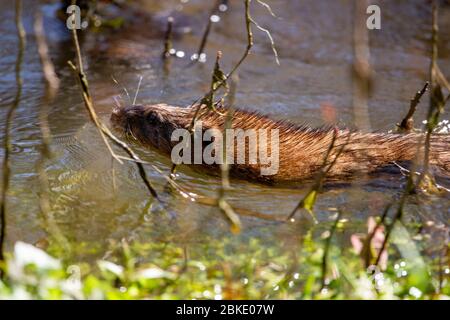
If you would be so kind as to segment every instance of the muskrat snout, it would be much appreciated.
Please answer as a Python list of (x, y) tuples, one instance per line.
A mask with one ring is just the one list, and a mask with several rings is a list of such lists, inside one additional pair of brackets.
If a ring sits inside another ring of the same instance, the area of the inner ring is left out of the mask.
[(115, 106), (112, 110), (112, 112), (110, 118), (110, 122), (112, 126), (112, 128), (118, 131), (123, 131), (124, 119), (124, 108), (122, 107)]
[(133, 118), (137, 115), (140, 115), (143, 107), (139, 105), (130, 105), (132, 106), (123, 107), (115, 106), (112, 111), (110, 118), (111, 126), (112, 124), (113, 129), (123, 134), (125, 134), (127, 131)]
[(131, 136), (135, 139), (139, 136), (147, 136), (150, 134), (157, 136), (159, 127), (163, 126), (164, 120), (162, 113), (162, 109), (152, 105), (142, 106), (144, 105), (131, 105), (126, 107), (119, 107), (117, 106), (113, 108), (110, 118), (112, 128), (123, 135)]

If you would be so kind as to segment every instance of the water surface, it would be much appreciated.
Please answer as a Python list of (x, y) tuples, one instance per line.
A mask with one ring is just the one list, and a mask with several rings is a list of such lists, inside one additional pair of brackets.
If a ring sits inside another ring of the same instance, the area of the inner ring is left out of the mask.
[[(8, 199), (7, 238), (9, 247), (18, 240), (34, 243), (48, 238), (48, 229), (38, 208), (39, 190), (36, 169), (41, 143), (37, 113), (43, 102), (44, 85), (32, 27), (34, 11), (43, 9), (51, 56), (61, 80), (61, 87), (48, 115), (53, 139), (54, 158), (45, 165), (50, 181), (52, 210), (58, 226), (71, 243), (81, 245), (74, 254), (83, 259), (102, 257), (110, 244), (123, 238), (130, 240), (194, 243), (206, 238), (234, 237), (225, 218), (217, 209), (198, 204), (175, 194), (164, 192), (165, 178), (151, 167), (147, 168), (149, 178), (167, 204), (165, 208), (152, 201), (133, 164), (114, 164), (87, 116), (76, 81), (66, 61), (74, 58), (69, 32), (55, 14), (56, 4), (41, 5), (36, 1), (24, 1), (24, 23), (28, 34), (23, 66), (23, 93), (11, 132), (13, 146), (11, 187)], [(143, 12), (148, 11), (151, 17), (146, 24), (135, 24), (124, 30), (90, 33), (84, 32), (81, 40), (87, 72), (97, 111), (104, 121), (108, 120), (115, 96), (120, 96), (123, 104), (131, 103), (123, 88), (129, 92), (132, 101), (141, 75), (143, 80), (137, 99), (139, 103), (163, 102), (176, 105), (188, 105), (207, 92), (215, 54), (220, 49), (223, 53), (223, 68), (228, 71), (244, 52), (246, 40), (242, 1), (232, 1), (229, 9), (213, 27), (206, 50), (207, 62), (190, 65), (190, 56), (197, 51), (207, 17), (209, 2), (200, 0), (180, 1), (139, 1)], [(272, 32), (280, 58), (280, 65), (276, 64), (269, 41), (264, 33), (254, 28), (255, 44), (252, 53), (239, 70), (240, 81), (236, 96), (236, 106), (250, 110), (256, 110), (274, 117), (315, 126), (324, 124), (323, 106), (332, 106), (336, 112), (336, 121), (343, 126), (353, 127), (352, 87), (352, 44), (353, 16), (352, 1), (274, 1), (270, 2), (277, 19), (256, 3), (252, 4), (252, 14), (260, 24)], [(371, 62), (374, 72), (374, 89), (369, 101), (370, 124), (373, 130), (391, 131), (408, 109), (409, 100), (427, 79), (430, 50), (430, 9), (425, 1), (379, 1), (382, 12), (382, 30), (370, 31)], [(316, 212), (320, 230), (328, 230), (339, 208), (350, 222), (345, 235), (365, 231), (367, 217), (381, 214), (386, 204), (401, 195), (406, 180), (402, 175), (395, 175), (328, 189), (319, 197)], [(307, 186), (299, 184), (297, 188), (273, 188), (243, 181), (233, 181), (228, 197), (233, 206), (280, 218), (288, 215), (307, 190)], [(3, 0), (0, 4), (0, 115), (3, 120), (16, 92), (14, 70), (17, 51), (13, 4)], [(285, 250), (291, 250), (296, 236), (312, 224), (305, 219), (291, 225), (265, 219), (242, 217), (244, 227), (236, 242), (256, 236), (269, 244), (288, 243)], [(432, 220), (448, 225), (450, 210), (450, 197), (436, 197), (422, 201), (412, 201), (408, 206), (406, 221)], [(184, 188), (194, 193), (215, 197), (220, 186), (220, 179), (180, 167), (177, 180)], [(440, 68), (450, 77), (450, 6), (442, 5), (441, 17)], [(161, 58), (166, 17), (174, 15), (176, 31), (174, 47), (184, 58), (171, 59), (169, 70), (164, 67)], [(168, 175), (170, 159), (154, 151), (134, 146), (142, 157)], [(425, 118), (428, 96), (417, 112), (417, 124)], [(0, 130), (5, 128), (2, 120)]]

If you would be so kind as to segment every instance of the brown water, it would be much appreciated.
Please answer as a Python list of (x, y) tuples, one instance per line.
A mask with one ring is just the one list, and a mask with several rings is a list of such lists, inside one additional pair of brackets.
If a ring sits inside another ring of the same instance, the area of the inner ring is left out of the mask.
[[(170, 240), (188, 242), (200, 241), (204, 236), (231, 237), (228, 223), (217, 209), (200, 205), (178, 195), (164, 193), (165, 178), (148, 167), (149, 178), (168, 205), (164, 209), (151, 199), (132, 164), (114, 164), (117, 186), (114, 190), (110, 157), (87, 117), (75, 79), (66, 62), (74, 57), (70, 35), (64, 24), (55, 17), (55, 5), (40, 5), (35, 1), (24, 1), (24, 23), (28, 34), (22, 74), (24, 82), (23, 93), (13, 126), (12, 182), (8, 199), (7, 242), (10, 247), (17, 239), (32, 243), (47, 237), (47, 227), (38, 209), (39, 184), (37, 180), (36, 167), (41, 142), (38, 121), (38, 112), (43, 100), (44, 84), (32, 29), (33, 13), (40, 8), (45, 12), (45, 24), (51, 55), (61, 81), (61, 87), (57, 97), (50, 107), (49, 118), (55, 155), (46, 168), (50, 179), (52, 211), (59, 227), (71, 243), (83, 244), (78, 256), (101, 256), (110, 242), (124, 238), (145, 241)], [(271, 1), (271, 5), (278, 18), (273, 17), (255, 2), (252, 6), (253, 17), (272, 32), (282, 64), (276, 65), (266, 34), (255, 29), (255, 45), (251, 55), (242, 66), (236, 100), (238, 106), (296, 122), (320, 125), (324, 123), (321, 106), (330, 105), (335, 108), (338, 122), (343, 125), (353, 126), (351, 63), (352, 55), (353, 1)], [(214, 26), (206, 49), (208, 61), (190, 66), (189, 57), (197, 51), (211, 1), (145, 1), (142, 7), (153, 15), (150, 25), (132, 27), (124, 31), (85, 34), (82, 43), (87, 72), (98, 113), (107, 121), (115, 96), (121, 95), (123, 103), (130, 103), (122, 88), (127, 87), (132, 100), (141, 75), (143, 79), (137, 100), (141, 103), (163, 102), (178, 105), (188, 105), (207, 91), (215, 53), (220, 49), (223, 53), (223, 67), (226, 71), (241, 57), (246, 45), (242, 1), (231, 1), (231, 7)], [(382, 11), (382, 30), (370, 31), (371, 62), (375, 73), (373, 93), (369, 101), (370, 122), (373, 130), (390, 131), (407, 111), (410, 99), (427, 78), (430, 48), (430, 11), (426, 1), (378, 1)], [(350, 222), (349, 232), (364, 231), (367, 216), (381, 214), (385, 205), (401, 194), (406, 179), (399, 174), (343, 187), (329, 188), (319, 197), (316, 212), (320, 226), (326, 229), (336, 216), (336, 208), (340, 208)], [(233, 181), (228, 197), (233, 206), (277, 217), (287, 216), (306, 191), (306, 185), (295, 188), (272, 188), (241, 181)], [(15, 93), (14, 71), (17, 49), (13, 1), (0, 1), (0, 116), (3, 120)], [(286, 240), (297, 234), (305, 221), (290, 225), (263, 219), (242, 217), (244, 228), (240, 237), (259, 237), (269, 242)], [(440, 197), (408, 205), (407, 221), (430, 219), (448, 225), (450, 210), (450, 197)], [(216, 178), (181, 168), (177, 180), (183, 187), (194, 193), (215, 197), (221, 182)], [(165, 20), (170, 14), (176, 18), (175, 48), (185, 53), (185, 57), (172, 59), (169, 72), (165, 70), (161, 58)], [(442, 5), (440, 15), (441, 25), (440, 66), (446, 76), (450, 78), (450, 6)], [(170, 160), (154, 151), (138, 149), (141, 156), (167, 174), (170, 169)], [(424, 102), (417, 114), (417, 123), (424, 119), (426, 108)], [(0, 128), (3, 140), (4, 121), (0, 121)], [(114, 84), (113, 77), (121, 84)], [(449, 119), (448, 112), (442, 118)]]

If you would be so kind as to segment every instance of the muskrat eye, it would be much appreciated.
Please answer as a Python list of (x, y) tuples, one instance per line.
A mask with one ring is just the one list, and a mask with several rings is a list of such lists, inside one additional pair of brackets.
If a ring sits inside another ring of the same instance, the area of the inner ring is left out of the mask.
[(149, 124), (154, 125), (163, 122), (164, 119), (163, 118), (159, 113), (154, 111), (150, 111), (146, 116), (146, 120)]

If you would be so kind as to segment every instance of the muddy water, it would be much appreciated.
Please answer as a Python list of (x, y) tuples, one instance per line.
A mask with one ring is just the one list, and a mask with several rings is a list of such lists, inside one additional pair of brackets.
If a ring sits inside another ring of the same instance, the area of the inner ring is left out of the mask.
[[(33, 13), (40, 8), (44, 11), (46, 29), (51, 55), (61, 81), (61, 87), (57, 97), (50, 107), (49, 119), (52, 133), (54, 157), (46, 166), (50, 181), (52, 210), (57, 225), (73, 245), (78, 257), (101, 257), (109, 244), (124, 238), (145, 241), (165, 241), (196, 242), (207, 237), (231, 237), (228, 224), (217, 209), (203, 206), (177, 195), (164, 192), (165, 178), (159, 173), (148, 167), (148, 176), (167, 205), (163, 208), (150, 198), (133, 164), (114, 164), (86, 115), (76, 82), (66, 62), (74, 57), (69, 34), (64, 23), (56, 18), (57, 5), (48, 4), (41, 6), (35, 1), (25, 1), (24, 22), (27, 33), (27, 44), (23, 66), (23, 93), (13, 126), (12, 182), (8, 199), (7, 232), (8, 246), (19, 240), (34, 243), (43, 239), (50, 239), (47, 227), (38, 209), (39, 189), (36, 168), (41, 143), (38, 121), (38, 111), (43, 102), (44, 86), (32, 28)], [(229, 9), (213, 27), (207, 47), (207, 62), (190, 65), (190, 56), (197, 51), (211, 2), (191, 1), (149, 1), (137, 4), (142, 12), (149, 11), (152, 16), (141, 25), (139, 19), (122, 31), (82, 34), (82, 44), (86, 67), (97, 110), (103, 119), (108, 119), (115, 95), (125, 104), (132, 101), (141, 75), (143, 80), (137, 99), (139, 103), (162, 102), (187, 106), (208, 90), (211, 69), (216, 51), (223, 51), (223, 67), (226, 71), (241, 57), (246, 45), (242, 1), (232, 1)], [(272, 32), (280, 58), (280, 66), (276, 64), (267, 35), (255, 29), (255, 44), (252, 54), (240, 69), (240, 79), (235, 105), (299, 123), (324, 124), (323, 106), (330, 106), (336, 113), (336, 121), (345, 126), (353, 126), (351, 62), (353, 17), (352, 1), (274, 1), (270, 3), (277, 19), (254, 2), (252, 11), (255, 19)], [(410, 98), (423, 84), (427, 77), (429, 62), (430, 11), (425, 1), (378, 1), (382, 11), (382, 29), (370, 32), (371, 61), (374, 71), (374, 89), (369, 101), (370, 125), (375, 130), (391, 130), (407, 110)], [(405, 179), (400, 174), (328, 189), (319, 198), (316, 212), (320, 228), (327, 229), (340, 208), (349, 222), (348, 233), (364, 231), (367, 216), (380, 214), (387, 203), (401, 194)], [(242, 181), (233, 181), (229, 199), (233, 206), (280, 218), (288, 215), (307, 189), (302, 184), (295, 188), (271, 188)], [(0, 114), (3, 119), (15, 93), (14, 69), (17, 50), (14, 22), (14, 9), (11, 1), (0, 1)], [(244, 230), (237, 239), (257, 237), (270, 243), (283, 242), (312, 224), (305, 220), (289, 225), (265, 219), (243, 217)], [(432, 220), (447, 224), (450, 212), (450, 201), (447, 196), (408, 205), (408, 221)], [(178, 183), (193, 193), (215, 196), (220, 185), (217, 178), (181, 168), (178, 174)], [(440, 67), (450, 77), (450, 6), (442, 6), (441, 21)], [(180, 57), (171, 60), (169, 68), (165, 68), (160, 58), (163, 45), (164, 22), (169, 14), (176, 18), (174, 46)], [(144, 150), (135, 145), (141, 156), (167, 174), (170, 168), (170, 160), (152, 150)], [(424, 103), (418, 113), (418, 121), (423, 120), (426, 111)]]

